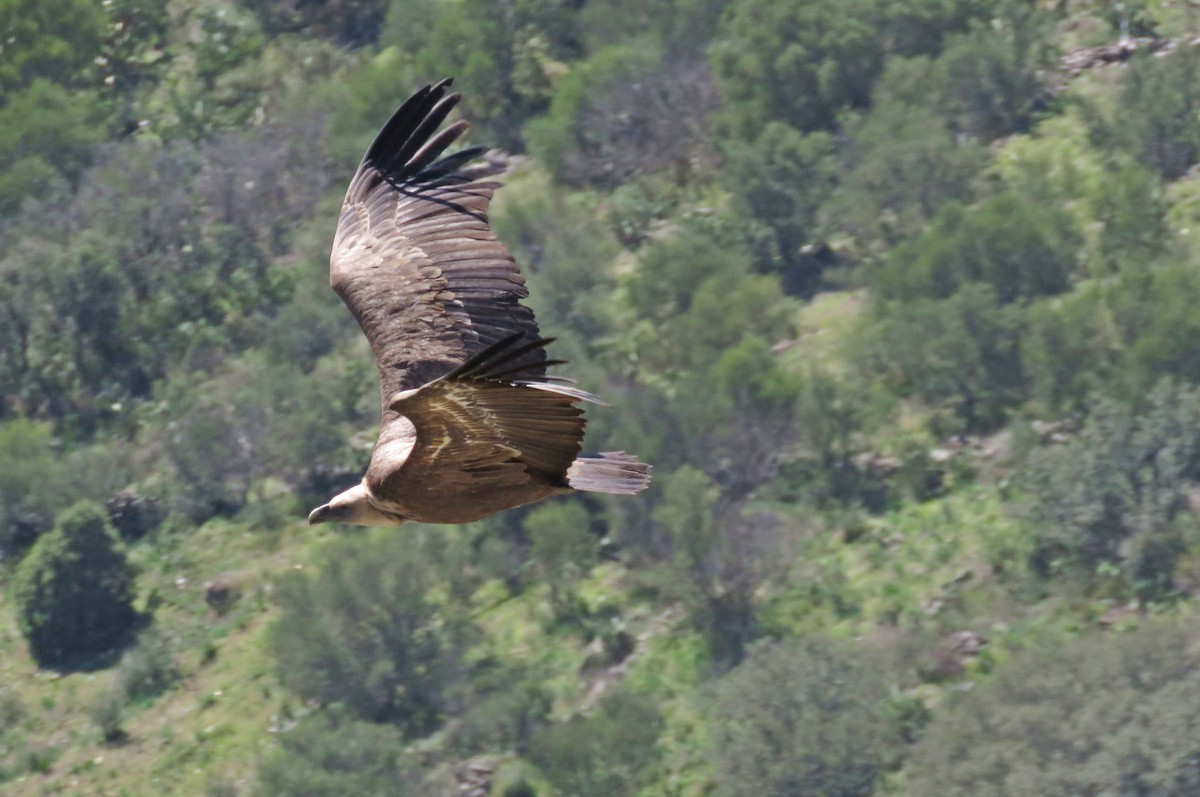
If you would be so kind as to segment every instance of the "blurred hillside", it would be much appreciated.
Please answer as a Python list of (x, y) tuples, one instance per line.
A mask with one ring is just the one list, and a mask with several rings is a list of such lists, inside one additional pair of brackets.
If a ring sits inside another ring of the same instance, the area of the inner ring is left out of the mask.
[[(1200, 794), (1200, 347), (1200, 5), (1163, 0), (103, 0), (0, 0), (0, 793), (18, 795), (609, 797), (999, 797)], [(588, 412), (591, 449), (634, 451), (656, 466), (653, 489), (634, 499), (571, 496), (461, 527), (314, 530), (306, 511), (360, 477), (375, 438), (379, 390), (366, 341), (327, 284), (327, 256), (344, 187), (376, 129), (414, 88), (452, 74), (472, 134), (510, 164), (491, 221), (528, 276), (532, 305), (571, 375), (614, 405)]]

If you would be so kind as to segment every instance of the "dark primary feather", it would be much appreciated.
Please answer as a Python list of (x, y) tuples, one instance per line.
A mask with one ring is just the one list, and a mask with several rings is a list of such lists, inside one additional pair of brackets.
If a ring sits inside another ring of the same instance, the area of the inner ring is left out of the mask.
[[(527, 296), (524, 280), (509, 252), (496, 238), (488, 223), (487, 208), (498, 183), (487, 179), (498, 170), (488, 166), (469, 166), (483, 151), (476, 147), (443, 157), (443, 153), (466, 131), (466, 122), (458, 121), (437, 132), (460, 97), (448, 93), (449, 79), (419, 90), (392, 115), (368, 150), (348, 190), (339, 221), (331, 259), (331, 284), (357, 319), (371, 345), (379, 367), (383, 400), (449, 373), (473, 355), (511, 336), (530, 341), (538, 339), (538, 327), (531, 310), (519, 302)], [(544, 373), (545, 350), (532, 346), (523, 356), (531, 377)]]

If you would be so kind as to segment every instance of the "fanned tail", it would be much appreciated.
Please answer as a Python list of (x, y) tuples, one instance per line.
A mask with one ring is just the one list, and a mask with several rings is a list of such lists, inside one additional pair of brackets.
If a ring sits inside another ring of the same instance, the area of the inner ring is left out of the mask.
[(604, 493), (630, 495), (641, 492), (649, 485), (651, 478), (651, 466), (624, 452), (604, 452), (595, 457), (578, 457), (567, 471), (567, 481), (570, 487), (579, 490)]

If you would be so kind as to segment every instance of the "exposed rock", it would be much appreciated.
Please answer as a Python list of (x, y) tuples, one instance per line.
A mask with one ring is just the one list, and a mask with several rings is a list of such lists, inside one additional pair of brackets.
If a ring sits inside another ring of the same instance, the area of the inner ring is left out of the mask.
[(968, 660), (978, 655), (987, 644), (987, 639), (969, 630), (961, 630), (943, 638), (933, 652), (931, 664), (921, 674), (926, 680), (937, 681), (946, 680), (959, 677), (964, 671)]
[(221, 574), (205, 584), (205, 590), (204, 595), (206, 604), (216, 612), (222, 615), (228, 612), (242, 597), (245, 585), (249, 576), (243, 571), (230, 571)]
[(457, 792), (460, 797), (488, 797), (491, 791), (492, 779), (497, 766), (493, 760), (481, 757), (467, 760), (455, 766), (453, 774), (457, 787)]
[(105, 502), (105, 507), (111, 521), (123, 539), (130, 540), (137, 540), (154, 530), (164, 519), (165, 513), (157, 501), (140, 495), (133, 488), (119, 491)]

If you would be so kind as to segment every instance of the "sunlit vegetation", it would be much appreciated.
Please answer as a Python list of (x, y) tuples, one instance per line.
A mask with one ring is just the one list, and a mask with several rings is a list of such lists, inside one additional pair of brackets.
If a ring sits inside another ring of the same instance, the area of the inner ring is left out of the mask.
[[(0, 0), (0, 791), (7, 795), (203, 795), (207, 797), (486, 794), (508, 797), (1138, 794), (1172, 797), (1197, 794), (1195, 602), (1200, 585), (1200, 48), (1200, 12), (1168, 1), (870, 0)], [(326, 259), (344, 184), (379, 124), (413, 88), (453, 74), (473, 141), (500, 149), (510, 166), (490, 219), (528, 277), (531, 304), (574, 378), (615, 405), (589, 412), (589, 446), (635, 451), (656, 466), (654, 487), (637, 498), (566, 497), (464, 526), (322, 533), (304, 524), (306, 510), (359, 478), (378, 420), (377, 380), (363, 338), (327, 284)], [(1115, 47), (1122, 34), (1143, 37), (1137, 53)]]

